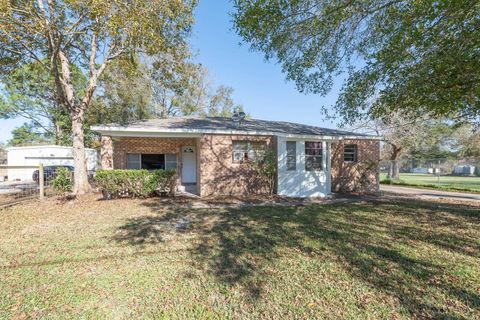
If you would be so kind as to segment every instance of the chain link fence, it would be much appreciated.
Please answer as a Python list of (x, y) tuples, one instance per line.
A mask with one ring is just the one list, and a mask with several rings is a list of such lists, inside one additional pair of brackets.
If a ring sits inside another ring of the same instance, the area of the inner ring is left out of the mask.
[(393, 161), (391, 160), (384, 160), (380, 162), (381, 183), (410, 185), (415, 186), (432, 187), (450, 190), (480, 192), (480, 158), (467, 158), (458, 160), (435, 158), (437, 159), (405, 159)]

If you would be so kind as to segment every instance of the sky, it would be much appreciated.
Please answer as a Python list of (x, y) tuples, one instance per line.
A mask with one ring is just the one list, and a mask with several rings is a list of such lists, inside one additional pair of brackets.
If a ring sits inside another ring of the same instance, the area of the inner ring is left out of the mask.
[[(196, 60), (207, 68), (213, 85), (224, 85), (232, 87), (235, 91), (233, 96), (236, 103), (242, 104), (245, 110), (254, 118), (269, 120), (277, 120), (295, 122), (331, 128), (335, 128), (336, 124), (329, 121), (324, 121), (321, 112), (322, 106), (330, 106), (335, 103), (341, 83), (337, 78), (331, 92), (325, 97), (318, 95), (306, 95), (298, 92), (293, 82), (286, 82), (285, 75), (281, 71), (281, 67), (273, 61), (265, 61), (263, 54), (259, 52), (253, 52), (246, 43), (242, 43), (242, 39), (233, 30), (232, 18), (229, 14), (232, 10), (232, 2), (227, 0), (200, 0), (196, 13), (196, 21), (191, 39), (191, 44), (196, 56)], [(11, 136), (11, 130), (25, 122), (24, 118), (23, 119), (0, 120), (0, 142), (6, 142)]]

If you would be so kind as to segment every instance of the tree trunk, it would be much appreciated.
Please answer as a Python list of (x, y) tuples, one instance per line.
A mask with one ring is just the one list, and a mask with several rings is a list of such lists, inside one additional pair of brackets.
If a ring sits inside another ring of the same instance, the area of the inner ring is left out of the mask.
[(390, 163), (389, 172), (387, 178), (391, 180), (397, 180), (400, 178), (399, 175), (399, 169), (398, 158), (400, 154), (402, 148), (392, 145), (392, 152), (390, 158)]
[(81, 111), (77, 113), (73, 112), (71, 113), (72, 121), (73, 147), (73, 155), (75, 167), (74, 168), (74, 188), (73, 190), (74, 194), (79, 195), (87, 193), (91, 191), (91, 187), (88, 181), (88, 177), (87, 170), (85, 153), (84, 138), (83, 123), (84, 113), (85, 112)]

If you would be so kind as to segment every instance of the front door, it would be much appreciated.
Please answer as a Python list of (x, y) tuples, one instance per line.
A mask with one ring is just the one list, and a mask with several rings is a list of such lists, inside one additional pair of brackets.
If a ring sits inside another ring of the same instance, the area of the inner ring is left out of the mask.
[(189, 146), (182, 147), (182, 183), (196, 183), (196, 175), (197, 177), (196, 168), (196, 158), (195, 147), (190, 146)]

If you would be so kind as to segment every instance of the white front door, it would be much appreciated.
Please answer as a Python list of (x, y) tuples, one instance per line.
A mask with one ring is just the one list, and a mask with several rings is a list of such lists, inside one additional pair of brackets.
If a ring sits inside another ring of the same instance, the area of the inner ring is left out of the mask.
[(196, 183), (196, 158), (195, 147), (190, 146), (189, 146), (182, 147), (182, 183)]

